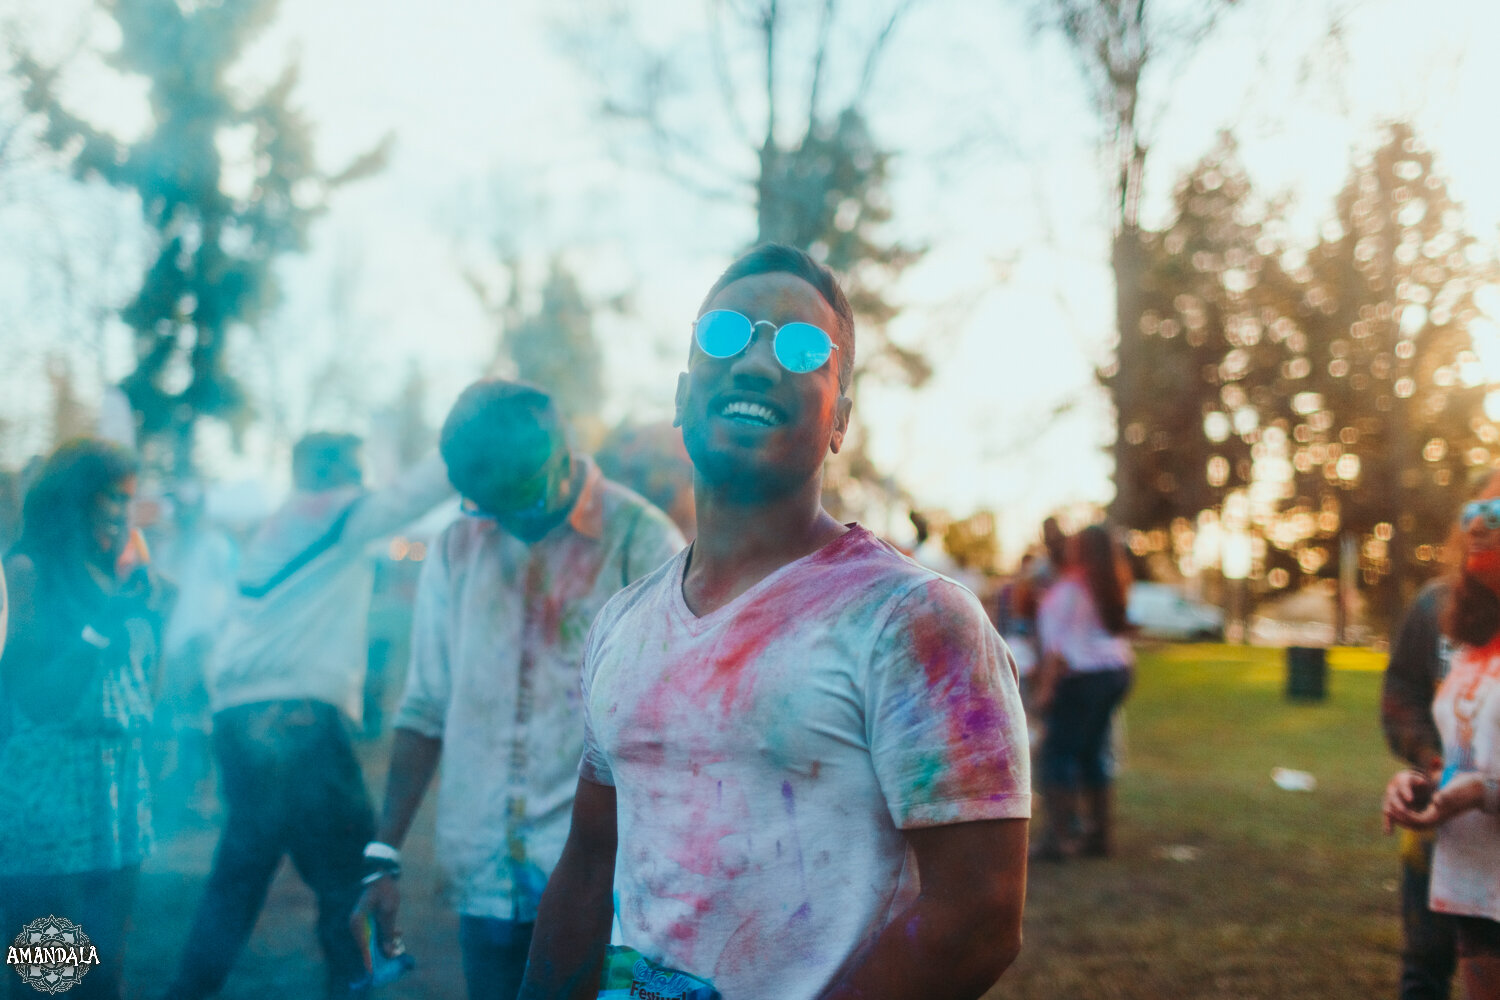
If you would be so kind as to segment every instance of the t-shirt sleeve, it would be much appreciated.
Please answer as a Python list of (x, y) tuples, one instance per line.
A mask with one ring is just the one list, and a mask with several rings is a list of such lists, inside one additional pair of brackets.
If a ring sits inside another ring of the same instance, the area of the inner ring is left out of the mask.
[(433, 739), (442, 739), (451, 690), (450, 607), (450, 579), (447, 556), (448, 535), (446, 531), (431, 548), (419, 575), (414, 602), (410, 662), (402, 700), (393, 722), (393, 727), (404, 728)]
[(591, 705), (591, 687), (598, 667), (597, 642), (601, 626), (608, 615), (608, 605), (596, 618), (585, 645), (584, 661), (580, 679), (584, 724), (584, 741), (578, 771), (580, 777), (594, 783), (613, 787), (615, 783), (609, 762), (597, 739), (592, 720)]
[(876, 775), (896, 827), (913, 828), (989, 819), (1028, 818), (1031, 810), (1029, 746), (1014, 662), (973, 594), (947, 580), (936, 578), (921, 584), (900, 599), (887, 618), (871, 654), (865, 694), (867, 736)]

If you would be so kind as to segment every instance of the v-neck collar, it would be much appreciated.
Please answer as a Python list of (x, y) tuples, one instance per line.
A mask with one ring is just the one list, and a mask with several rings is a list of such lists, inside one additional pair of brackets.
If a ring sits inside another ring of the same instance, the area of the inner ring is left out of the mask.
[(733, 618), (747, 605), (788, 574), (812, 562), (834, 557), (845, 548), (869, 537), (869, 532), (855, 521), (844, 525), (848, 530), (806, 555), (779, 567), (725, 604), (702, 616), (696, 615), (687, 604), (684, 594), (685, 577), (692, 553), (691, 543), (678, 557), (679, 564), (675, 570), (670, 609), (680, 624), (693, 634), (700, 634), (720, 623)]

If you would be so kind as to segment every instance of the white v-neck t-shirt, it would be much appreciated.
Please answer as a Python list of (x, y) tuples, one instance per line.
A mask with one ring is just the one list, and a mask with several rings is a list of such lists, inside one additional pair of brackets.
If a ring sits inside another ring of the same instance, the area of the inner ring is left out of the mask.
[(687, 550), (610, 601), (593, 626), (583, 673), (586, 740), (580, 775), (616, 788), (618, 800), (617, 910), (624, 942), (653, 960), (711, 981), (727, 1000), (812, 1000), (917, 892), (915, 865), (901, 830), (1031, 814), (1027, 739), (1013, 659), (972, 592), (903, 556), (859, 526), (812, 554), (779, 569), (738, 598), (700, 619), (687, 608), (682, 593)]

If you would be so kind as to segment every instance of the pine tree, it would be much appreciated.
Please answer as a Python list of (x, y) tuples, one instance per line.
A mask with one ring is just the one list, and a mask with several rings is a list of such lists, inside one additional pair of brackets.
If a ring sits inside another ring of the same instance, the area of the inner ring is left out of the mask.
[[(1289, 434), (1298, 505), (1307, 510), (1336, 511), (1341, 528), (1358, 536), (1363, 582), (1386, 581), (1383, 606), (1392, 611), (1421, 576), (1431, 575), (1436, 551), (1449, 533), (1472, 471), (1492, 466), (1500, 454), (1500, 431), (1483, 413), (1487, 386), (1473, 349), (1469, 326), (1479, 315), (1474, 293), (1500, 279), (1495, 260), (1463, 226), (1462, 215), (1429, 151), (1408, 124), (1397, 123), (1373, 155), (1357, 164), (1336, 202), (1336, 215), (1303, 266), (1294, 272), (1301, 295), (1282, 337), (1293, 354), (1284, 365), (1290, 410), (1281, 416)], [(1332, 546), (1310, 551), (1303, 566), (1337, 562)]]
[[(79, 177), (98, 177), (139, 194), (144, 217), (157, 234), (157, 249), (137, 295), (120, 314), (137, 338), (137, 366), (122, 382), (148, 443), (167, 445), (168, 454), (155, 456), (181, 475), (190, 470), (195, 422), (206, 416), (242, 423), (250, 416), (245, 392), (224, 365), (226, 341), (242, 327), (255, 324), (276, 301), (275, 258), (306, 248), (309, 224), (323, 209), (332, 188), (380, 168), (386, 147), (361, 156), (339, 174), (324, 174), (315, 163), (311, 125), (291, 103), (298, 72), (293, 64), (265, 91), (247, 98), (235, 93), (227, 78), (239, 55), (275, 13), (276, 0), (222, 0), (189, 4), (171, 0), (114, 0), (100, 7), (119, 24), (121, 44), (107, 59), (119, 71), (147, 78), (154, 127), (135, 143), (123, 143), (70, 111), (57, 95), (57, 72), (24, 55), (18, 61), (28, 110), (45, 118), (44, 139), (52, 148), (72, 152), (72, 168)], [(226, 163), (225, 148), (243, 145), (243, 163)], [(249, 173), (236, 184), (230, 167)]]

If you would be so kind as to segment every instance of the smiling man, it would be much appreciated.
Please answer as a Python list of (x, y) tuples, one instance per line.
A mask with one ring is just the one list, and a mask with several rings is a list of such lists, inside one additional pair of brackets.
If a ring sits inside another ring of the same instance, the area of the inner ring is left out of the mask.
[(560, 415), (545, 392), (528, 385), (490, 378), (462, 393), (442, 428), (440, 448), (452, 485), (462, 493), (465, 516), (448, 527), (431, 547), (420, 577), (414, 612), (411, 667), (396, 727), (387, 794), (377, 837), (366, 849), (368, 887), (354, 918), (373, 913), (382, 948), (395, 951), (400, 847), (440, 759), (445, 759), (438, 796), (436, 853), (459, 917), (460, 948), (469, 997), (513, 1000), (519, 987), (540, 892), (564, 844), (583, 733), (578, 684), (585, 640), (595, 615), (610, 597), (675, 554), (684, 542), (667, 517), (634, 493), (603, 478), (591, 461), (569, 451)]
[(821, 506), (822, 464), (843, 443), (852, 405), (847, 393), (855, 348), (851, 310), (831, 272), (797, 249), (765, 244), (735, 262), (711, 289), (696, 321), (687, 372), (678, 378), (677, 415), (694, 468), (699, 533), (692, 547), (610, 602), (594, 625), (584, 665), (585, 744), (568, 843), (541, 906), (523, 998), (594, 997), (615, 891), (623, 940), (651, 961), (710, 982), (725, 999), (977, 998), (991, 986), (1019, 950), (1030, 796), (1025, 727), (1012, 659), (972, 593), (916, 564), (857, 524), (842, 525)]

